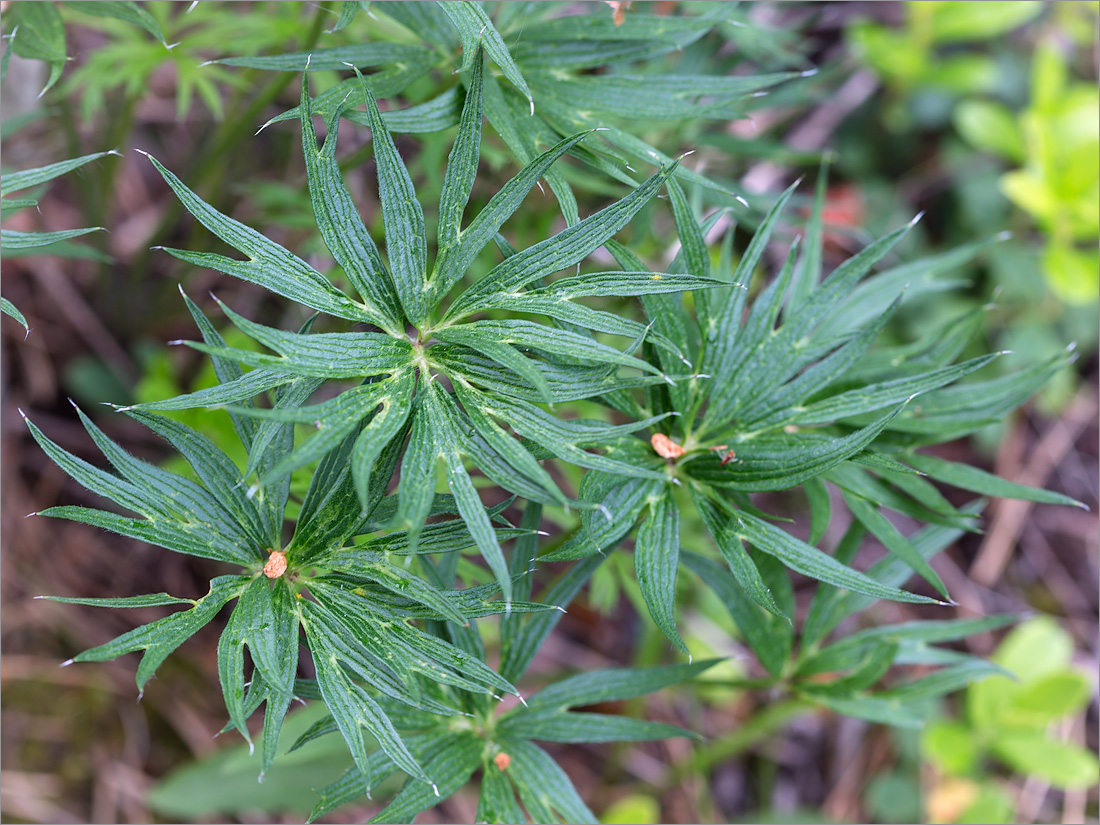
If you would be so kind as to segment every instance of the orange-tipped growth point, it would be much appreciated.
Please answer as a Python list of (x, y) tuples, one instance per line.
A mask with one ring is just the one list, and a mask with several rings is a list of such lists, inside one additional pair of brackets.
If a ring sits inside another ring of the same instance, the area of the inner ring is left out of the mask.
[(503, 771), (507, 769), (511, 762), (511, 758), (506, 752), (500, 752), (494, 757), (493, 761), (498, 770)]
[(280, 577), (286, 572), (288, 565), (287, 559), (285, 553), (278, 551), (270, 551), (270, 557), (263, 569), (264, 574), (270, 579), (274, 579)]
[(685, 454), (685, 449), (680, 445), (675, 443), (667, 436), (658, 432), (651, 437), (651, 444), (655, 452), (664, 459), (675, 459)]

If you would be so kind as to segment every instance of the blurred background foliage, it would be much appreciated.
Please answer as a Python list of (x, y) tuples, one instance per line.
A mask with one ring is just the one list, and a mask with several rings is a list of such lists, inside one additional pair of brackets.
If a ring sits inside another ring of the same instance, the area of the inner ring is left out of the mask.
[[(805, 173), (800, 208), (808, 214), (814, 177), (826, 162), (826, 253), (834, 263), (922, 209), (927, 213), (892, 262), (1000, 237), (971, 262), (946, 272), (902, 307), (883, 336), (885, 344), (909, 342), (969, 311), (980, 315), (983, 333), (974, 350), (1011, 349), (1016, 363), (1040, 361), (1075, 341), (1080, 357), (1019, 415), (953, 447), (955, 455), (1026, 483), (1051, 486), (1093, 506), (1093, 513), (1064, 513), (1013, 501), (990, 509), (985, 537), (967, 535), (937, 566), (967, 615), (1036, 609), (1056, 617), (1025, 624), (1000, 643), (989, 633), (968, 642), (970, 652), (994, 656), (1021, 681), (988, 680), (941, 706), (942, 718), (922, 733), (884, 729), (755, 693), (736, 626), (714, 593), (681, 576), (685, 641), (695, 655), (732, 657), (706, 674), (699, 692), (647, 702), (648, 717), (659, 719), (677, 702), (708, 741), (561, 749), (563, 764), (605, 822), (708, 821), (1080, 821), (1097, 816), (1096, 788), (1085, 781), (1096, 750), (1097, 411), (1098, 9), (1096, 2), (660, 3), (485, 4), (520, 63), (536, 16), (586, 14), (603, 27), (638, 14), (714, 19), (670, 49), (576, 72), (724, 76), (788, 71), (793, 79), (728, 109), (664, 118), (617, 116), (614, 124), (668, 156), (695, 149), (687, 165), (718, 184), (690, 187), (698, 208), (719, 209), (711, 239), (733, 224), (737, 250), (785, 185)], [(313, 223), (295, 124), (260, 127), (297, 105), (299, 74), (210, 61), (303, 52), (371, 41), (419, 44), (421, 35), (374, 4), (271, 2), (144, 2), (107, 16), (93, 3), (4, 2), (2, 29), (14, 54), (3, 89), (3, 172), (118, 149), (34, 193), (40, 205), (5, 220), (5, 229), (36, 232), (102, 225), (109, 230), (3, 262), (4, 295), (25, 313), (33, 334), (3, 320), (4, 655), (3, 812), (4, 821), (299, 821), (321, 786), (345, 766), (339, 745), (320, 740), (259, 787), (246, 747), (214, 742), (225, 712), (212, 685), (214, 632), (202, 635), (164, 668), (163, 686), (132, 705), (129, 662), (58, 672), (55, 663), (126, 628), (124, 618), (29, 601), (39, 593), (189, 592), (206, 572), (133, 543), (121, 564), (117, 542), (77, 525), (22, 521), (23, 514), (77, 494), (29, 448), (14, 408), (33, 407), (66, 447), (80, 454), (87, 447), (66, 420), (69, 395), (85, 406), (153, 400), (213, 383), (208, 361), (163, 343), (192, 334), (177, 284), (196, 297), (212, 289), (248, 316), (287, 327), (305, 320), (262, 291), (185, 265), (149, 248), (161, 244), (224, 251), (185, 214), (134, 148), (155, 152), (203, 198), (317, 264), (324, 250)], [(648, 620), (630, 561), (619, 553), (605, 563), (539, 659), (541, 670), (662, 663), (669, 646)], [(622, 193), (625, 158), (611, 151), (587, 164), (570, 160), (561, 171), (584, 216)], [(454, 129), (410, 135), (399, 144), (423, 200), (437, 199)], [(461, 55), (454, 44), (425, 75), (392, 78), (389, 110), (421, 105), (455, 88)], [(668, 263), (676, 252), (675, 229), (664, 205), (644, 211), (622, 236), (649, 264)], [(380, 229), (381, 215), (370, 194), (366, 132), (347, 129), (343, 165), (368, 227)], [(558, 187), (529, 199), (512, 241), (525, 246), (565, 225)], [(513, 173), (524, 150), (486, 128), (481, 175), (499, 184)], [(125, 422), (105, 415), (100, 424), (139, 455), (164, 457), (163, 450)], [(421, 821), (472, 820), (475, 804), (458, 797)], [(219, 447), (233, 443), (228, 416), (200, 414)], [(924, 616), (913, 606), (881, 605), (875, 617), (884, 622)], [(318, 97), (341, 82), (336, 71), (309, 75)], [(805, 502), (792, 499), (769, 503), (804, 521)], [(288, 734), (311, 724), (308, 707), (288, 720)], [(368, 805), (334, 815), (329, 821), (360, 821)]]
[[(990, 344), (1032, 358), (1046, 357), (1072, 339), (1087, 349), (1095, 347), (1099, 267), (1097, 250), (1100, 197), (1100, 103), (1095, 80), (1096, 3), (989, 2), (980, 5), (952, 2), (911, 2), (898, 7), (894, 25), (858, 18), (847, 27), (852, 53), (879, 76), (883, 87), (881, 118), (894, 170), (910, 170), (905, 184), (923, 187), (938, 207), (930, 212), (949, 247), (980, 234), (1010, 230), (1012, 238), (992, 251), (973, 295), (996, 296), (997, 307), (987, 326)], [(1042, 401), (1048, 411), (1064, 409), (1076, 386), (1067, 371), (1043, 392)], [(867, 154), (842, 144), (837, 147), (842, 164), (854, 160), (853, 175), (871, 171)], [(938, 301), (941, 311), (949, 309), (950, 301)]]

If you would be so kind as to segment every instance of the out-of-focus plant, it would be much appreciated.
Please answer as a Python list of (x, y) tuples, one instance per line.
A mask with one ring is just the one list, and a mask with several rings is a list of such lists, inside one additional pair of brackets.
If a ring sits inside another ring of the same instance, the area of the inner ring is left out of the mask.
[[(99, 152), (33, 169), (0, 173), (0, 220), (4, 220), (21, 210), (38, 206), (33, 190), (60, 176), (77, 169), (109, 153)], [(13, 258), (31, 254), (46, 253), (65, 256), (77, 256), (82, 254), (81, 248), (68, 244), (72, 239), (97, 231), (104, 227), (87, 227), (49, 232), (32, 232), (4, 229), (0, 230), (0, 244), (5, 258)], [(10, 42), (0, 58), (0, 87), (5, 82), (12, 51), (19, 53), (17, 45), (23, 43), (23, 38), (17, 38), (14, 31), (9, 37)], [(27, 319), (8, 299), (0, 298), (0, 311), (13, 318), (29, 331)], [(32, 190), (22, 197), (16, 198), (7, 196), (27, 190)], [(29, 37), (31, 32), (24, 30), (24, 37)]]
[[(1004, 35), (1038, 16), (1044, 7), (1040, 1), (963, 3), (947, 0), (932, 0), (928, 2), (907, 2), (904, 6), (907, 21), (898, 29), (867, 21), (856, 22), (847, 30), (854, 51), (879, 73), (891, 88), (901, 95), (911, 95), (926, 86), (959, 95), (989, 90), (997, 85), (997, 65), (987, 54), (964, 47), (986, 42)], [(902, 125), (895, 111), (895, 124)]]
[(170, 64), (176, 80), (175, 98), (178, 117), (183, 118), (197, 95), (218, 118), (223, 114), (223, 85), (242, 87), (244, 79), (230, 72), (202, 65), (204, 58), (230, 41), (239, 53), (253, 53), (297, 41), (302, 29), (298, 4), (266, 3), (261, 13), (229, 15), (212, 4), (159, 2), (144, 3), (91, 0), (84, 2), (16, 2), (11, 9), (12, 27), (22, 31), (13, 48), (18, 56), (45, 61), (51, 69), (43, 94), (57, 83), (71, 57), (65, 26), (73, 21), (104, 32), (109, 40), (91, 51), (61, 87), (65, 95), (79, 92), (80, 110), (86, 122), (105, 109), (107, 95), (121, 88), (129, 100), (147, 92), (151, 74)]
[(247, 89), (250, 84), (242, 75), (204, 62), (230, 41), (237, 52), (248, 55), (299, 41), (304, 28), (299, 5), (291, 3), (264, 3), (250, 13), (229, 15), (212, 3), (148, 2), (140, 7), (153, 38), (110, 11), (122, 3), (92, 2), (64, 3), (62, 17), (105, 32), (109, 40), (89, 53), (78, 68), (68, 76), (61, 90), (67, 94), (78, 94), (85, 122), (104, 109), (107, 96), (120, 89), (127, 99), (135, 99), (148, 92), (151, 75), (169, 65), (175, 81), (176, 118), (184, 119), (196, 96), (217, 119), (224, 117), (225, 88)]
[[(882, 79), (881, 116), (897, 141), (880, 149), (900, 168), (909, 168), (929, 156), (928, 138), (939, 139), (927, 177), (907, 183), (938, 200), (941, 242), (950, 245), (976, 232), (1014, 231), (1014, 239), (991, 250), (983, 270), (988, 279), (978, 290), (979, 302), (998, 294), (985, 326), (987, 338), (1030, 359), (1042, 360), (1073, 340), (1086, 355), (1095, 350), (1097, 277), (1097, 113), (1097, 89), (1070, 79), (1076, 59), (1095, 39), (1099, 4), (981, 3), (905, 3), (905, 20), (898, 28), (857, 20), (847, 29), (852, 48)], [(868, 179), (873, 162), (844, 162), (876, 209), (898, 209), (895, 178)], [(1040, 394), (1038, 407), (1052, 414), (1069, 403), (1077, 384), (1071, 371), (1063, 370)], [(945, 298), (926, 311), (953, 312), (968, 300)], [(974, 158), (975, 146), (991, 156)], [(1002, 174), (1004, 160), (1017, 167)], [(1036, 46), (1034, 33), (1041, 25), (1043, 33)], [(847, 157), (852, 158), (857, 146), (850, 142)], [(914, 129), (923, 133), (920, 142), (913, 138)]]
[(1019, 774), (1037, 777), (1060, 789), (1084, 789), (1096, 784), (1100, 773), (1096, 755), (1084, 747), (1051, 736), (1051, 726), (1084, 710), (1094, 692), (1092, 680), (1071, 664), (1074, 640), (1050, 618), (1035, 618), (1011, 631), (991, 659), (1008, 672), (969, 686), (965, 692), (965, 719), (936, 719), (923, 730), (921, 739), (924, 756), (940, 772), (928, 798), (928, 815), (931, 822), (974, 823), (1007, 823), (1015, 821), (1015, 801), (995, 776), (993, 761)]
[(1065, 52), (1054, 40), (1062, 30), (1076, 31), (1082, 24), (1094, 33), (1099, 3), (1076, 3), (1056, 17), (1054, 30), (1036, 46), (1031, 61), (1030, 103), (1020, 112), (1007, 102), (976, 96), (1006, 93), (1001, 60), (978, 48), (1042, 14), (1043, 4), (1035, 2), (911, 2), (906, 4), (907, 23), (898, 30), (866, 21), (852, 25), (848, 33), (856, 51), (881, 75), (895, 97), (886, 111), (898, 127), (910, 122), (905, 106), (914, 106), (924, 91), (935, 90), (959, 101), (953, 110), (953, 125), (974, 147), (991, 153), (1018, 167), (1001, 176), (1000, 187), (1005, 196), (1033, 217), (1045, 236), (1041, 266), (1047, 282), (1059, 299), (1076, 305), (1095, 302), (1100, 278), (1096, 243), (1100, 221), (1100, 100), (1095, 83), (1073, 82)]
[(1097, 251), (1097, 237), (1100, 230), (1100, 95), (1095, 84), (1072, 82), (1063, 52), (1053, 42), (1043, 41), (1036, 49), (1032, 70), (1030, 105), (1018, 115), (1001, 102), (973, 99), (961, 102), (953, 115), (956, 128), (973, 146), (1004, 158), (1017, 167), (1001, 176), (1000, 186), (1005, 195), (1034, 218), (1046, 237), (1042, 258), (1043, 273), (1052, 290), (1065, 302), (1080, 304), (1095, 303), (1100, 282), (1100, 262)]

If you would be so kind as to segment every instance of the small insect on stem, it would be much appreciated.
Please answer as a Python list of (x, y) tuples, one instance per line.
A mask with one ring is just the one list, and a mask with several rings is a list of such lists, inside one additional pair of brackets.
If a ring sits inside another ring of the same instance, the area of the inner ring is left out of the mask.
[(283, 575), (286, 571), (288, 567), (288, 562), (285, 553), (269, 549), (270, 557), (263, 569), (264, 574), (270, 579), (274, 579)]
[(709, 448), (712, 451), (718, 452), (725, 451), (721, 457), (720, 466), (725, 466), (736, 460), (736, 456), (734, 451), (728, 449), (728, 445), (723, 444)]

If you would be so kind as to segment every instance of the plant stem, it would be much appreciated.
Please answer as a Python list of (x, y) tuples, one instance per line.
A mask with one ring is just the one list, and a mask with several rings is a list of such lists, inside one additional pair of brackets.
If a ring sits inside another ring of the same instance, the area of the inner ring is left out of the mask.
[(662, 793), (679, 786), (688, 777), (704, 774), (721, 762), (738, 756), (760, 741), (784, 726), (789, 720), (814, 709), (811, 704), (802, 699), (787, 699), (771, 705), (753, 716), (737, 729), (697, 750), (692, 758), (674, 763), (662, 787)]

